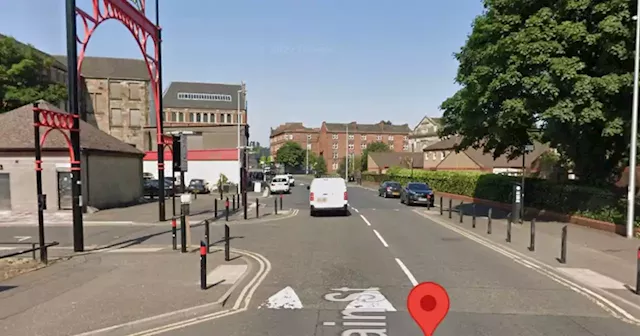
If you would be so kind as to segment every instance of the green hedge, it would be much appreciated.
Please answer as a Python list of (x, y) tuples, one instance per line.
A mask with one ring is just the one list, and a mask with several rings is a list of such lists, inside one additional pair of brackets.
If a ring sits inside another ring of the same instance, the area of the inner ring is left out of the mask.
[[(621, 195), (609, 190), (581, 185), (567, 184), (559, 184), (541, 179), (527, 178), (525, 182), (525, 205), (538, 208), (566, 214), (571, 214), (623, 225), (626, 217), (626, 202)], [(362, 174), (363, 180), (379, 183), (386, 180), (393, 180), (404, 184), (410, 181), (419, 181), (428, 183), (434, 190), (449, 193), (506, 203), (511, 203), (512, 188), (514, 182), (521, 182), (520, 178), (503, 175), (473, 172), (434, 171), (416, 170), (412, 171), (408, 169), (394, 169), (388, 175)], [(636, 206), (636, 216), (635, 225), (640, 227), (640, 207)]]

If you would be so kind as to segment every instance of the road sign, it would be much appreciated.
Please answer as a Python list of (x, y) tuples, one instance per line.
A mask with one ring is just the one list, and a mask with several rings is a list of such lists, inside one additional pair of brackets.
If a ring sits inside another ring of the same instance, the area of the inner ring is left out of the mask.
[(188, 163), (187, 156), (188, 152), (187, 145), (187, 135), (181, 133), (180, 138), (180, 171), (185, 172), (188, 170)]

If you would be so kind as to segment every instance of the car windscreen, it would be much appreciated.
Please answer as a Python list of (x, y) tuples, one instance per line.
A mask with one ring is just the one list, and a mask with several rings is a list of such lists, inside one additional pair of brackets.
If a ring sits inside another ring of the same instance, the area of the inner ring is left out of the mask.
[(409, 183), (407, 186), (407, 188), (411, 190), (422, 191), (426, 191), (430, 190), (429, 186), (427, 184), (421, 183)]
[(392, 183), (387, 183), (387, 186), (393, 188), (399, 188), (402, 186), (399, 183), (395, 182), (390, 182)]
[(204, 180), (191, 180), (190, 183), (192, 185), (200, 185), (204, 184)]
[(275, 178), (271, 180), (273, 181), (271, 182), (276, 183), (287, 182), (287, 179), (285, 178)]

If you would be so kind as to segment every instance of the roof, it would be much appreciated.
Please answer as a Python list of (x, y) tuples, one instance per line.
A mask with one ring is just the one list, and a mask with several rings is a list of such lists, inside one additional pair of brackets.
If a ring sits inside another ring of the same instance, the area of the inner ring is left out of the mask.
[[(34, 134), (32, 104), (28, 104), (16, 109), (0, 114), (0, 134), (12, 135), (4, 137), (0, 145), (0, 151), (5, 150), (34, 150)], [(124, 153), (143, 156), (143, 152), (81, 120), (80, 123), (80, 139), (81, 149), (86, 150), (93, 150), (118, 153)], [(60, 132), (53, 132), (48, 134), (42, 150), (67, 150), (68, 148), (66, 141)], [(40, 108), (57, 112), (69, 113), (61, 110), (52, 104), (46, 101), (40, 100)], [(45, 132), (44, 128), (41, 128), (41, 135)]]
[(50, 55), (40, 50), (29, 44), (26, 44), (10, 36), (4, 35), (0, 33), (0, 39), (8, 38), (12, 38), (21, 45), (27, 47), (31, 48), (37, 52), (41, 57), (46, 57), (50, 58), (54, 61), (53, 62), (52, 66), (59, 69), (63, 70), (66, 72), (67, 71), (66, 60), (63, 62), (59, 61), (56, 57)]
[[(238, 91), (242, 89), (242, 85), (234, 84), (204, 83), (184, 82), (172, 82), (163, 95), (163, 104), (164, 108), (190, 108), (209, 109), (236, 110), (238, 107), (237, 97), (238, 99)], [(198, 100), (190, 100), (178, 99), (178, 93), (214, 94), (228, 95), (231, 96), (231, 101)], [(245, 108), (245, 97), (241, 96), (240, 106), (243, 111)]]
[[(86, 78), (99, 78), (140, 80), (149, 81), (150, 77), (145, 61), (141, 59), (113, 58), (107, 57), (95, 57), (85, 56), (83, 60), (81, 71), (81, 75)], [(67, 64), (67, 57), (64, 55), (54, 55), (53, 57), (55, 58), (60, 62)]]
[(346, 132), (348, 127), (349, 133), (359, 133), (363, 134), (365, 133), (388, 134), (409, 134), (411, 131), (408, 124), (396, 125), (382, 121), (375, 124), (360, 124), (356, 122), (346, 123), (324, 123), (328, 132), (335, 133), (342, 133)]
[(287, 132), (302, 132), (307, 133), (318, 132), (318, 128), (312, 128), (306, 127), (300, 122), (289, 122), (279, 125), (275, 129), (271, 128), (270, 138)]
[[(419, 152), (415, 152), (411, 153), (407, 152), (373, 152), (368, 154), (371, 159), (375, 162), (377, 166), (382, 168), (387, 167), (392, 167), (396, 166), (410, 168), (423, 168), (424, 164), (424, 154)], [(413, 158), (413, 167), (410, 166), (411, 160)]]
[(442, 124), (442, 118), (438, 118), (425, 116), (420, 121), (411, 131), (410, 138), (415, 138), (426, 137), (437, 136), (437, 132), (429, 131), (419, 131), (419, 128), (424, 125), (430, 123), (434, 125), (439, 128)]
[[(224, 149), (202, 150), (189, 150), (187, 153), (187, 161), (237, 161), (238, 157), (238, 150), (234, 148), (230, 149)], [(147, 151), (144, 157), (144, 161), (157, 161), (157, 151)], [(170, 151), (165, 151), (164, 156), (164, 161), (172, 161), (172, 155)]]
[[(482, 148), (475, 149), (470, 147), (463, 151), (467, 156), (480, 166), (486, 168), (518, 168), (522, 167), (522, 158), (520, 157), (508, 161), (508, 155), (503, 155), (494, 159), (492, 153), (484, 153), (484, 149)], [(452, 136), (425, 148), (425, 152), (441, 150), (453, 150), (456, 145), (460, 143), (462, 136)], [(525, 155), (525, 166), (529, 167), (545, 152), (550, 150), (549, 146), (536, 141), (534, 144), (534, 151)]]

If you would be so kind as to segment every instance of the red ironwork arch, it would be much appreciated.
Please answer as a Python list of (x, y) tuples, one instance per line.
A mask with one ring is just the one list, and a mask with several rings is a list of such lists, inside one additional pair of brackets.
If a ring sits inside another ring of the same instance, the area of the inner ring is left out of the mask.
[(50, 132), (54, 130), (58, 130), (60, 134), (62, 134), (66, 141), (69, 153), (70, 160), (71, 164), (76, 162), (75, 156), (73, 152), (73, 148), (71, 143), (70, 138), (63, 130), (56, 128), (48, 128), (42, 136), (41, 135), (40, 142), (40, 146), (43, 147), (46, 139)]
[[(78, 61), (77, 65), (79, 74), (81, 73), (81, 69), (88, 43), (98, 26), (107, 20), (114, 19), (121, 22), (130, 32), (136, 41), (140, 50), (143, 55), (151, 81), (155, 108), (157, 137), (157, 143), (164, 143), (164, 139), (160, 127), (160, 120), (162, 111), (160, 111), (160, 100), (161, 88), (159, 88), (159, 58), (160, 28), (151, 22), (145, 15), (145, 0), (139, 0), (136, 2), (137, 8), (125, 0), (92, 0), (93, 13), (92, 16), (81, 9), (76, 7), (76, 13), (82, 20), (84, 31), (84, 38), (76, 37), (77, 41), (81, 46), (78, 56)], [(147, 51), (147, 43), (150, 37), (153, 41), (154, 45), (154, 53), (152, 57)], [(103, 4), (104, 10), (100, 8), (100, 1)]]
[[(37, 150), (43, 147), (46, 140), (51, 131), (56, 130), (60, 132), (65, 139), (69, 153), (70, 162), (72, 165), (72, 169), (81, 169), (78, 167), (73, 167), (74, 164), (78, 164), (79, 162), (74, 154), (73, 147), (69, 135), (64, 131), (73, 132), (78, 132), (78, 129), (73, 128), (74, 123), (74, 119), (80, 117), (72, 114), (58, 112), (39, 108), (36, 103), (33, 108), (34, 116), (34, 126), (37, 130), (41, 127), (47, 128), (44, 134), (40, 135)], [(36, 170), (42, 169), (40, 168), (41, 161), (37, 158), (36, 163)], [(39, 129), (36, 133), (36, 137), (39, 133)]]

